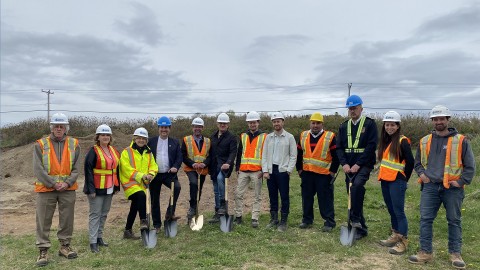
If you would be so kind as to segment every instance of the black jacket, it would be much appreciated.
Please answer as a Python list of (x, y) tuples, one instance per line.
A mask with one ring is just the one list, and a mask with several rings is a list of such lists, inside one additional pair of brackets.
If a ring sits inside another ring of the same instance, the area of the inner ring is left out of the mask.
[(225, 177), (230, 177), (231, 173), (234, 168), (234, 163), (237, 152), (237, 140), (235, 136), (228, 130), (219, 137), (218, 136), (218, 129), (211, 137), (211, 146), (209, 154), (210, 158), (209, 173), (211, 175), (217, 175), (220, 170), (222, 165), (226, 163), (230, 165), (229, 171), (225, 172)]
[[(183, 160), (179, 141), (178, 140), (174, 138), (168, 137), (168, 152), (169, 164), (169, 168), (174, 167), (178, 170), (180, 169)], [(153, 155), (156, 161), (157, 148), (159, 136), (150, 137), (147, 144), (152, 152)]]

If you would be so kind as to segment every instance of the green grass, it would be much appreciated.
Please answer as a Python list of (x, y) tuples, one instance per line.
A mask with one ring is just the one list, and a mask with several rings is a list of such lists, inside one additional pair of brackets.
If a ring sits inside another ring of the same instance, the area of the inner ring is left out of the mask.
[[(57, 256), (58, 244), (55, 238), (56, 231), (51, 232), (52, 246), (50, 250), (50, 264), (44, 269), (238, 269), (412, 269), (450, 269), (447, 246), (447, 225), (444, 208), (440, 210), (434, 225), (434, 262), (425, 266), (412, 265), (407, 262), (408, 256), (416, 252), (418, 245), (419, 219), (419, 188), (414, 179), (410, 180), (407, 196), (406, 210), (410, 228), (409, 233), (410, 245), (407, 254), (400, 256), (389, 255), (386, 249), (376, 243), (389, 235), (389, 217), (382, 198), (379, 183), (373, 175), (368, 183), (364, 210), (369, 228), (369, 237), (356, 242), (352, 247), (343, 247), (339, 241), (339, 226), (331, 233), (320, 233), (322, 223), (317, 209), (314, 229), (302, 230), (297, 228), (301, 220), (301, 201), (298, 177), (293, 177), (291, 183), (291, 211), (287, 233), (282, 233), (265, 229), (269, 219), (268, 213), (262, 213), (259, 230), (249, 227), (249, 215), (243, 225), (234, 227), (233, 231), (227, 234), (220, 231), (219, 226), (206, 223), (200, 232), (193, 232), (186, 226), (180, 226), (178, 235), (174, 238), (165, 238), (163, 234), (159, 234), (157, 248), (150, 250), (145, 249), (140, 241), (122, 240), (123, 222), (108, 224), (105, 238), (111, 246), (102, 248), (100, 254), (92, 254), (89, 249), (87, 231), (75, 231), (73, 245), (79, 254), (78, 259), (68, 260)], [(466, 195), (463, 206), (463, 257), (467, 264), (468, 269), (480, 269), (478, 224), (480, 220), (480, 180), (477, 176), (473, 183), (465, 189)], [(2, 234), (1, 239), (0, 269), (34, 269), (37, 255), (34, 232), (32, 234), (18, 237)], [(335, 184), (335, 205), (337, 225), (343, 224), (347, 216), (345, 187), (343, 177), (339, 177)], [(207, 220), (212, 213), (204, 213)], [(265, 195), (267, 190), (264, 184)]]

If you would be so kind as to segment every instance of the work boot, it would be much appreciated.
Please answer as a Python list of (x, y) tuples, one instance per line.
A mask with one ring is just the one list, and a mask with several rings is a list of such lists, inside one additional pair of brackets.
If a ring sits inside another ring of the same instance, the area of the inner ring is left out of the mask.
[(220, 207), (218, 210), (218, 215), (225, 215), (227, 213), (227, 209), (226, 202), (225, 200), (221, 200)]
[(97, 243), (93, 243), (93, 245), (91, 242), (90, 246), (91, 252), (94, 253), (99, 253), (98, 243), (97, 245)]
[(236, 217), (235, 220), (235, 225), (239, 225), (242, 224), (242, 217), (240, 216), (241, 217)]
[(258, 220), (256, 219), (252, 219), (251, 224), (252, 228), (258, 228), (259, 224)]
[(380, 239), (379, 244), (386, 247), (391, 247), (395, 246), (396, 243), (400, 241), (400, 234), (392, 230), (392, 234), (385, 240), (381, 240)]
[(47, 265), (49, 263), (48, 258), (48, 248), (40, 248), (39, 251), (40, 253), (37, 259), (36, 264), (38, 267), (42, 267)]
[(399, 238), (399, 240), (394, 247), (390, 248), (389, 251), (390, 254), (399, 255), (404, 254), (407, 249), (408, 245), (408, 239), (402, 235), (398, 234)]
[(218, 210), (220, 209), (215, 209), (215, 213), (214, 215), (208, 222), (211, 224), (219, 223), (220, 221), (220, 215), (219, 217)]
[(77, 253), (73, 250), (69, 244), (63, 244), (58, 252), (59, 256), (62, 256), (68, 259), (72, 259), (77, 258)]
[(450, 259), (452, 263), (452, 266), (457, 269), (465, 269), (466, 267), (466, 265), (461, 256), (460, 253), (450, 253)]
[(140, 239), (140, 237), (135, 235), (131, 229), (127, 230), (124, 230), (124, 233), (123, 238), (125, 239), (129, 239), (136, 240)]
[(148, 228), (148, 220), (146, 219), (142, 219), (140, 222), (140, 230), (147, 230)]
[(285, 232), (287, 229), (287, 224), (288, 214), (284, 213), (282, 213), (281, 216), (281, 220), (280, 222), (277, 230), (280, 232)]
[(108, 247), (108, 243), (106, 242), (104, 242), (103, 238), (97, 238), (97, 242), (98, 246)]
[(430, 262), (433, 260), (433, 256), (432, 253), (427, 253), (426, 251), (422, 250), (421, 250), (415, 255), (410, 256), (408, 260), (410, 263), (417, 264), (421, 264), (425, 263)]
[(311, 226), (313, 225), (308, 223), (302, 222), (299, 226), (300, 229), (305, 229), (313, 227)]
[(274, 211), (270, 211), (271, 215), (271, 219), (269, 224), (265, 227), (268, 229), (276, 229), (279, 222), (278, 221), (278, 212)]
[(351, 222), (350, 224), (352, 228), (354, 228), (361, 229), (362, 227), (361, 223), (359, 222)]

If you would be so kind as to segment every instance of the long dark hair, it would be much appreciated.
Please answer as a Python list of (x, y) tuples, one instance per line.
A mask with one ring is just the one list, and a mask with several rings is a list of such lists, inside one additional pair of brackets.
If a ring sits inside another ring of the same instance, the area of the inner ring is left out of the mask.
[(400, 122), (393, 122), (398, 126), (398, 130), (392, 135), (390, 135), (386, 132), (385, 127), (385, 121), (382, 126), (382, 128), (377, 157), (380, 162), (383, 158), (383, 154), (385, 150), (389, 145), (391, 143), (390, 149), (390, 153), (395, 157), (399, 159), (400, 159), (400, 140), (399, 142), (400, 137), (401, 127)]

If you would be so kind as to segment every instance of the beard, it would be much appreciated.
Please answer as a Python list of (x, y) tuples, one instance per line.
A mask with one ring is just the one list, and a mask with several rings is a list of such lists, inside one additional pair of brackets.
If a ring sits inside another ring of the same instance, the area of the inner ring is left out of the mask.
[(447, 128), (447, 126), (443, 124), (439, 124), (435, 125), (435, 130), (441, 132), (445, 131)]

